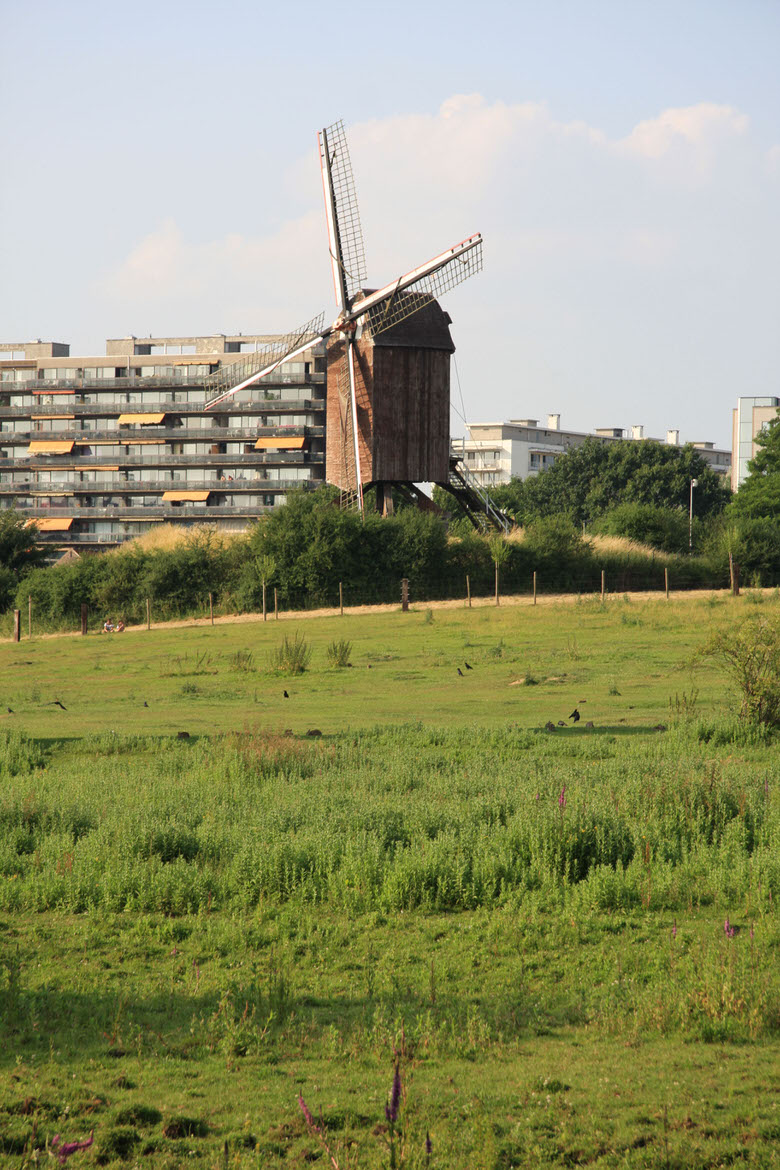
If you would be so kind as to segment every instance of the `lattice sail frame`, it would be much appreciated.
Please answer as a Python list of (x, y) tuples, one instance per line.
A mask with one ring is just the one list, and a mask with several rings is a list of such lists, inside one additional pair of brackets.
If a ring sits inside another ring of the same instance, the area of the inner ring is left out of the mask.
[[(480, 271), (483, 265), (481, 239), (477, 246), (464, 254), (453, 258), (433, 273), (425, 276), (396, 294), (392, 292), (387, 300), (374, 307), (366, 314), (363, 322), (371, 336), (375, 337), (413, 315), (432, 301)], [(353, 310), (359, 312), (360, 305), (358, 301)]]
[(247, 361), (237, 361), (223, 366), (217, 371), (204, 379), (203, 384), (208, 391), (214, 391), (217, 398), (250, 379), (264, 369), (269, 373), (288, 356), (320, 341), (323, 336), (325, 314), (321, 313), (300, 328), (288, 334), (279, 336), (269, 336), (265, 341), (263, 349), (247, 355)]
[(339, 121), (324, 129), (320, 134), (320, 148), (322, 153), (327, 146), (336, 216), (336, 228), (341, 255), (331, 258), (341, 265), (344, 273), (347, 293), (351, 300), (365, 284), (367, 277), (364, 244), (351, 163), (343, 122)]

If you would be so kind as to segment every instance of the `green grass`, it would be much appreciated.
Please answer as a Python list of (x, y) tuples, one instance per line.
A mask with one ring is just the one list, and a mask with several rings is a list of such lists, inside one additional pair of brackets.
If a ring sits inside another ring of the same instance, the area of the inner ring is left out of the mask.
[[(151, 631), (120, 638), (50, 639), (0, 647), (6, 716), (0, 732), (0, 1145), (4, 1165), (34, 1166), (57, 1131), (65, 1141), (95, 1133), (95, 1144), (69, 1165), (282, 1167), (332, 1164), (322, 1137), (340, 1167), (390, 1165), (384, 1108), (397, 1060), (403, 1085), (398, 1165), (497, 1169), (551, 1165), (708, 1167), (778, 1165), (780, 988), (780, 761), (776, 744), (733, 723), (723, 677), (678, 669), (713, 627), (747, 611), (735, 600), (713, 607), (692, 599), (680, 603), (587, 601), (569, 606), (378, 615), (301, 622), (314, 654), (305, 675), (281, 676), (270, 665), (285, 623)], [(340, 637), (352, 641), (352, 669), (332, 670), (326, 648)], [(322, 1123), (322, 1136), (309, 1131), (296, 1101), (299, 1092)], [(547, 733), (579, 703), (583, 721)]]
[[(728, 622), (733, 614), (753, 611), (744, 599), (719, 601), (715, 606), (688, 596), (680, 602), (583, 599), (579, 604), (432, 610), (433, 622), (426, 622), (425, 611), (303, 620), (297, 626), (314, 651), (306, 674), (286, 677), (273, 669), (273, 656), (295, 622), (253, 622), (193, 628), (166, 628), (122, 634), (23, 639), (20, 644), (0, 643), (0, 719), (37, 737), (78, 738), (90, 733), (173, 735), (179, 730), (202, 734), (256, 727), (302, 731), (314, 727), (329, 733), (355, 728), (423, 721), (428, 725), (534, 726), (566, 719), (580, 697), (588, 699), (581, 716), (616, 735), (666, 720), (670, 695), (691, 689), (689, 676), (678, 664), (704, 641), (709, 629)], [(699, 677), (700, 701), (709, 712), (723, 699), (723, 679), (708, 669)], [(335, 673), (327, 660), (328, 644), (346, 637), (352, 644), (351, 669)], [(540, 683), (532, 688), (516, 684), (530, 675)], [(68, 711), (51, 706), (59, 698)], [(10, 705), (14, 717), (2, 714)]]

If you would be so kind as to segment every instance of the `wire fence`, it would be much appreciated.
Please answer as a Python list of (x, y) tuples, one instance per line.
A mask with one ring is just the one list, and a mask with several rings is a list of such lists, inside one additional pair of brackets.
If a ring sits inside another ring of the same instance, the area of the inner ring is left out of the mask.
[[(31, 595), (23, 609), (9, 610), (0, 617), (0, 637), (22, 640), (44, 633), (101, 633), (105, 623), (152, 627), (170, 621), (209, 621), (215, 623), (221, 618), (249, 615), (272, 621), (291, 614), (325, 610), (347, 615), (350, 610), (374, 605), (397, 606), (401, 611), (404, 580), (410, 609), (437, 602), (460, 602), (463, 606), (516, 603), (519, 597), (532, 604), (545, 597), (588, 598), (602, 601), (644, 592), (664, 596), (699, 590), (727, 590), (731, 584), (727, 573), (704, 577), (701, 571), (686, 572), (684, 568), (656, 567), (643, 573), (634, 568), (610, 572), (596, 568), (580, 572), (535, 571), (522, 580), (501, 578), (487, 581), (484, 574), (473, 580), (467, 573), (459, 583), (409, 578), (353, 587), (345, 580), (326, 590), (289, 589), (267, 583), (263, 605), (262, 589), (258, 589), (256, 605), (242, 605), (230, 591), (205, 593), (184, 607), (167, 598), (152, 598), (114, 603), (110, 617), (93, 602), (73, 604), (69, 613), (53, 621), (38, 611)], [(777, 587), (780, 582), (772, 580), (760, 584)]]

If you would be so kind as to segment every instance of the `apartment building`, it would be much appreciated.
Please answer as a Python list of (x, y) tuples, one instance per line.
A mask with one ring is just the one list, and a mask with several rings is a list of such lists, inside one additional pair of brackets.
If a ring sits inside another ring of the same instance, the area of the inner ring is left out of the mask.
[(252, 520), (283, 503), (292, 487), (316, 487), (324, 479), (325, 415), (325, 349), (319, 345), (206, 412), (205, 404), (214, 394), (208, 378), (235, 363), (245, 363), (274, 344), (273, 336), (219, 335), (110, 339), (103, 357), (72, 357), (65, 342), (0, 343), (0, 507), (14, 507), (37, 523), (42, 540), (63, 547), (117, 545), (166, 520), (189, 525), (208, 521), (230, 531), (245, 529)]
[(765, 396), (763, 397), (739, 397), (733, 413), (732, 440), (732, 457), (731, 480), (732, 490), (736, 492), (748, 473), (747, 464), (756, 454), (756, 437), (764, 426), (777, 416), (780, 409), (780, 401), (779, 397)]
[[(535, 419), (510, 420), (506, 423), (477, 423), (469, 425), (470, 438), (455, 445), (455, 450), (461, 451), (467, 467), (482, 486), (488, 488), (515, 478), (525, 479), (550, 467), (563, 454), (584, 444), (589, 439), (607, 443), (637, 441), (645, 439), (644, 426), (632, 426), (628, 432), (621, 428), (598, 428), (593, 432), (566, 431), (560, 427), (560, 414), (550, 414), (545, 426)], [(731, 468), (731, 451), (716, 448), (713, 442), (696, 441), (692, 445), (718, 474), (729, 475)], [(665, 439), (648, 440), (679, 446), (679, 430), (668, 430)]]

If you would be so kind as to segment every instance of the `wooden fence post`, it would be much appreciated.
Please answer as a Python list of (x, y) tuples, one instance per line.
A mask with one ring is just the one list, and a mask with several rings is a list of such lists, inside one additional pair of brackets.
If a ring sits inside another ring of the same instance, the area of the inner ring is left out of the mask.
[(18, 643), (20, 640), (20, 609), (14, 609), (13, 614), (13, 641)]
[(667, 566), (664, 569), (665, 589), (666, 599), (669, 600), (669, 571)]
[(274, 612), (275, 620), (278, 620), (279, 616), (278, 607), (278, 596), (277, 587), (274, 587)]
[(150, 630), (151, 626), (151, 611), (150, 600), (148, 597), (146, 600), (147, 624), (147, 630)]
[(31, 630), (32, 608), (32, 599), (31, 595), (28, 595), (28, 638), (31, 638)]
[(605, 572), (602, 568), (601, 573), (601, 601), (603, 605), (605, 595)]
[(81, 635), (84, 636), (88, 633), (88, 607), (87, 603), (81, 603)]
[(339, 600), (340, 616), (343, 617), (344, 616), (343, 601), (343, 585), (341, 581), (339, 583)]
[(472, 606), (472, 602), (470, 588), (470, 578), (467, 573), (466, 578), (467, 604), (470, 609)]
[(533, 603), (535, 607), (537, 603), (537, 573), (535, 570), (533, 573)]
[(209, 603), (210, 621), (212, 626), (214, 625), (213, 602), (213, 596), (211, 592), (209, 592)]
[(401, 582), (401, 592), (402, 612), (408, 612), (409, 604), (409, 581), (407, 578), (403, 578)]
[(262, 583), (262, 601), (263, 621), (265, 622), (267, 619), (266, 589), (266, 583), (264, 580)]

